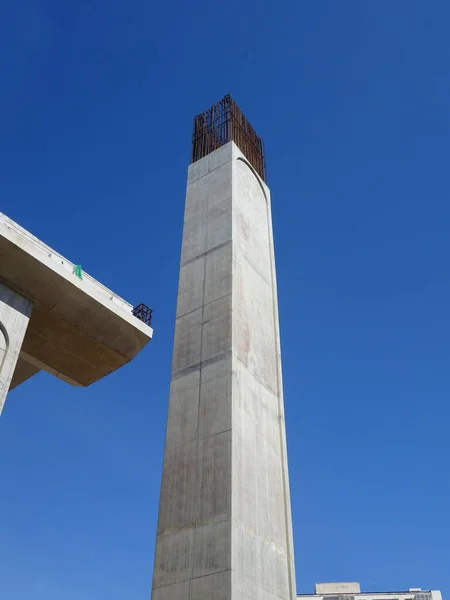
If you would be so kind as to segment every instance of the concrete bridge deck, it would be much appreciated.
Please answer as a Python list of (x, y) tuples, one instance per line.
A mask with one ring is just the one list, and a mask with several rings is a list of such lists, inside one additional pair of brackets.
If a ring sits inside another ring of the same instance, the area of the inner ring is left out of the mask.
[(8, 389), (12, 389), (39, 371), (44, 370), (73, 385), (87, 386), (124, 365), (136, 356), (152, 337), (153, 331), (151, 327), (138, 319), (131, 313), (134, 307), (83, 271), (81, 280), (74, 272), (75, 265), (0, 212), (0, 411)]

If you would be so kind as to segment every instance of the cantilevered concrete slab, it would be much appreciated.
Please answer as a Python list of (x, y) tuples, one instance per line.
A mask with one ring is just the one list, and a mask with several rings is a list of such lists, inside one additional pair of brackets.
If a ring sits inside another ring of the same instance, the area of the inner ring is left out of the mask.
[(74, 272), (75, 265), (21, 227), (5, 215), (0, 212), (0, 413), (7, 392), (32, 376), (40, 370), (44, 370), (74, 385), (87, 386), (129, 362), (147, 343), (152, 337), (153, 331), (151, 327), (134, 316), (132, 306), (86, 273), (82, 273), (82, 280)]

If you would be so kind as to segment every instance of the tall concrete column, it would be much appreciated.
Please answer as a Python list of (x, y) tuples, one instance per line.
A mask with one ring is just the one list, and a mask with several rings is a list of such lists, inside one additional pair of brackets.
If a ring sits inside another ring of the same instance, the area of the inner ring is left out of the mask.
[(22, 344), (27, 328), (32, 309), (32, 303), (4, 285), (0, 282), (0, 415), (12, 380)]
[(282, 388), (277, 298), (269, 189), (232, 141), (189, 166), (185, 213), (168, 418), (158, 522), (152, 600), (293, 600), (296, 596)]

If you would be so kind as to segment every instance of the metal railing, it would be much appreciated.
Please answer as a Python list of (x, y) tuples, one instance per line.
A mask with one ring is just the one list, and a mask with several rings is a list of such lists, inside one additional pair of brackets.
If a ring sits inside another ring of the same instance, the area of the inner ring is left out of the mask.
[(144, 304), (140, 304), (133, 309), (132, 314), (137, 318), (146, 324), (151, 327), (153, 310)]

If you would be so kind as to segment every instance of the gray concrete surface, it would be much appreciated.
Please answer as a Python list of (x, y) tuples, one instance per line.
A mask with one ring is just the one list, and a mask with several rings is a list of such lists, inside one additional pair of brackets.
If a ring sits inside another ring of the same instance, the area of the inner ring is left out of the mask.
[[(73, 385), (87, 386), (129, 362), (152, 339), (153, 329), (132, 315), (133, 306), (83, 271), (81, 280), (74, 273), (74, 264), (52, 249), (5, 215), (0, 212), (0, 281), (8, 293), (21, 297), (32, 309), (24, 338), (20, 343), (20, 352), (14, 362), (17, 368), (6, 376), (6, 362), (2, 369), (1, 376), (13, 389), (41, 370), (45, 371)], [(15, 338), (22, 335), (22, 321), (17, 320), (10, 335)], [(4, 315), (0, 314), (0, 325), (8, 315), (4, 308)], [(17, 337), (14, 329), (17, 325)]]
[(32, 310), (32, 303), (10, 289), (0, 282), (0, 414), (1, 414), (4, 404), (16, 366), (29, 321)]
[(153, 581), (152, 600), (291, 600), (296, 597), (281, 370), (276, 283), (269, 190), (255, 173), (235, 144), (231, 142), (189, 167), (185, 212), (169, 405)]

